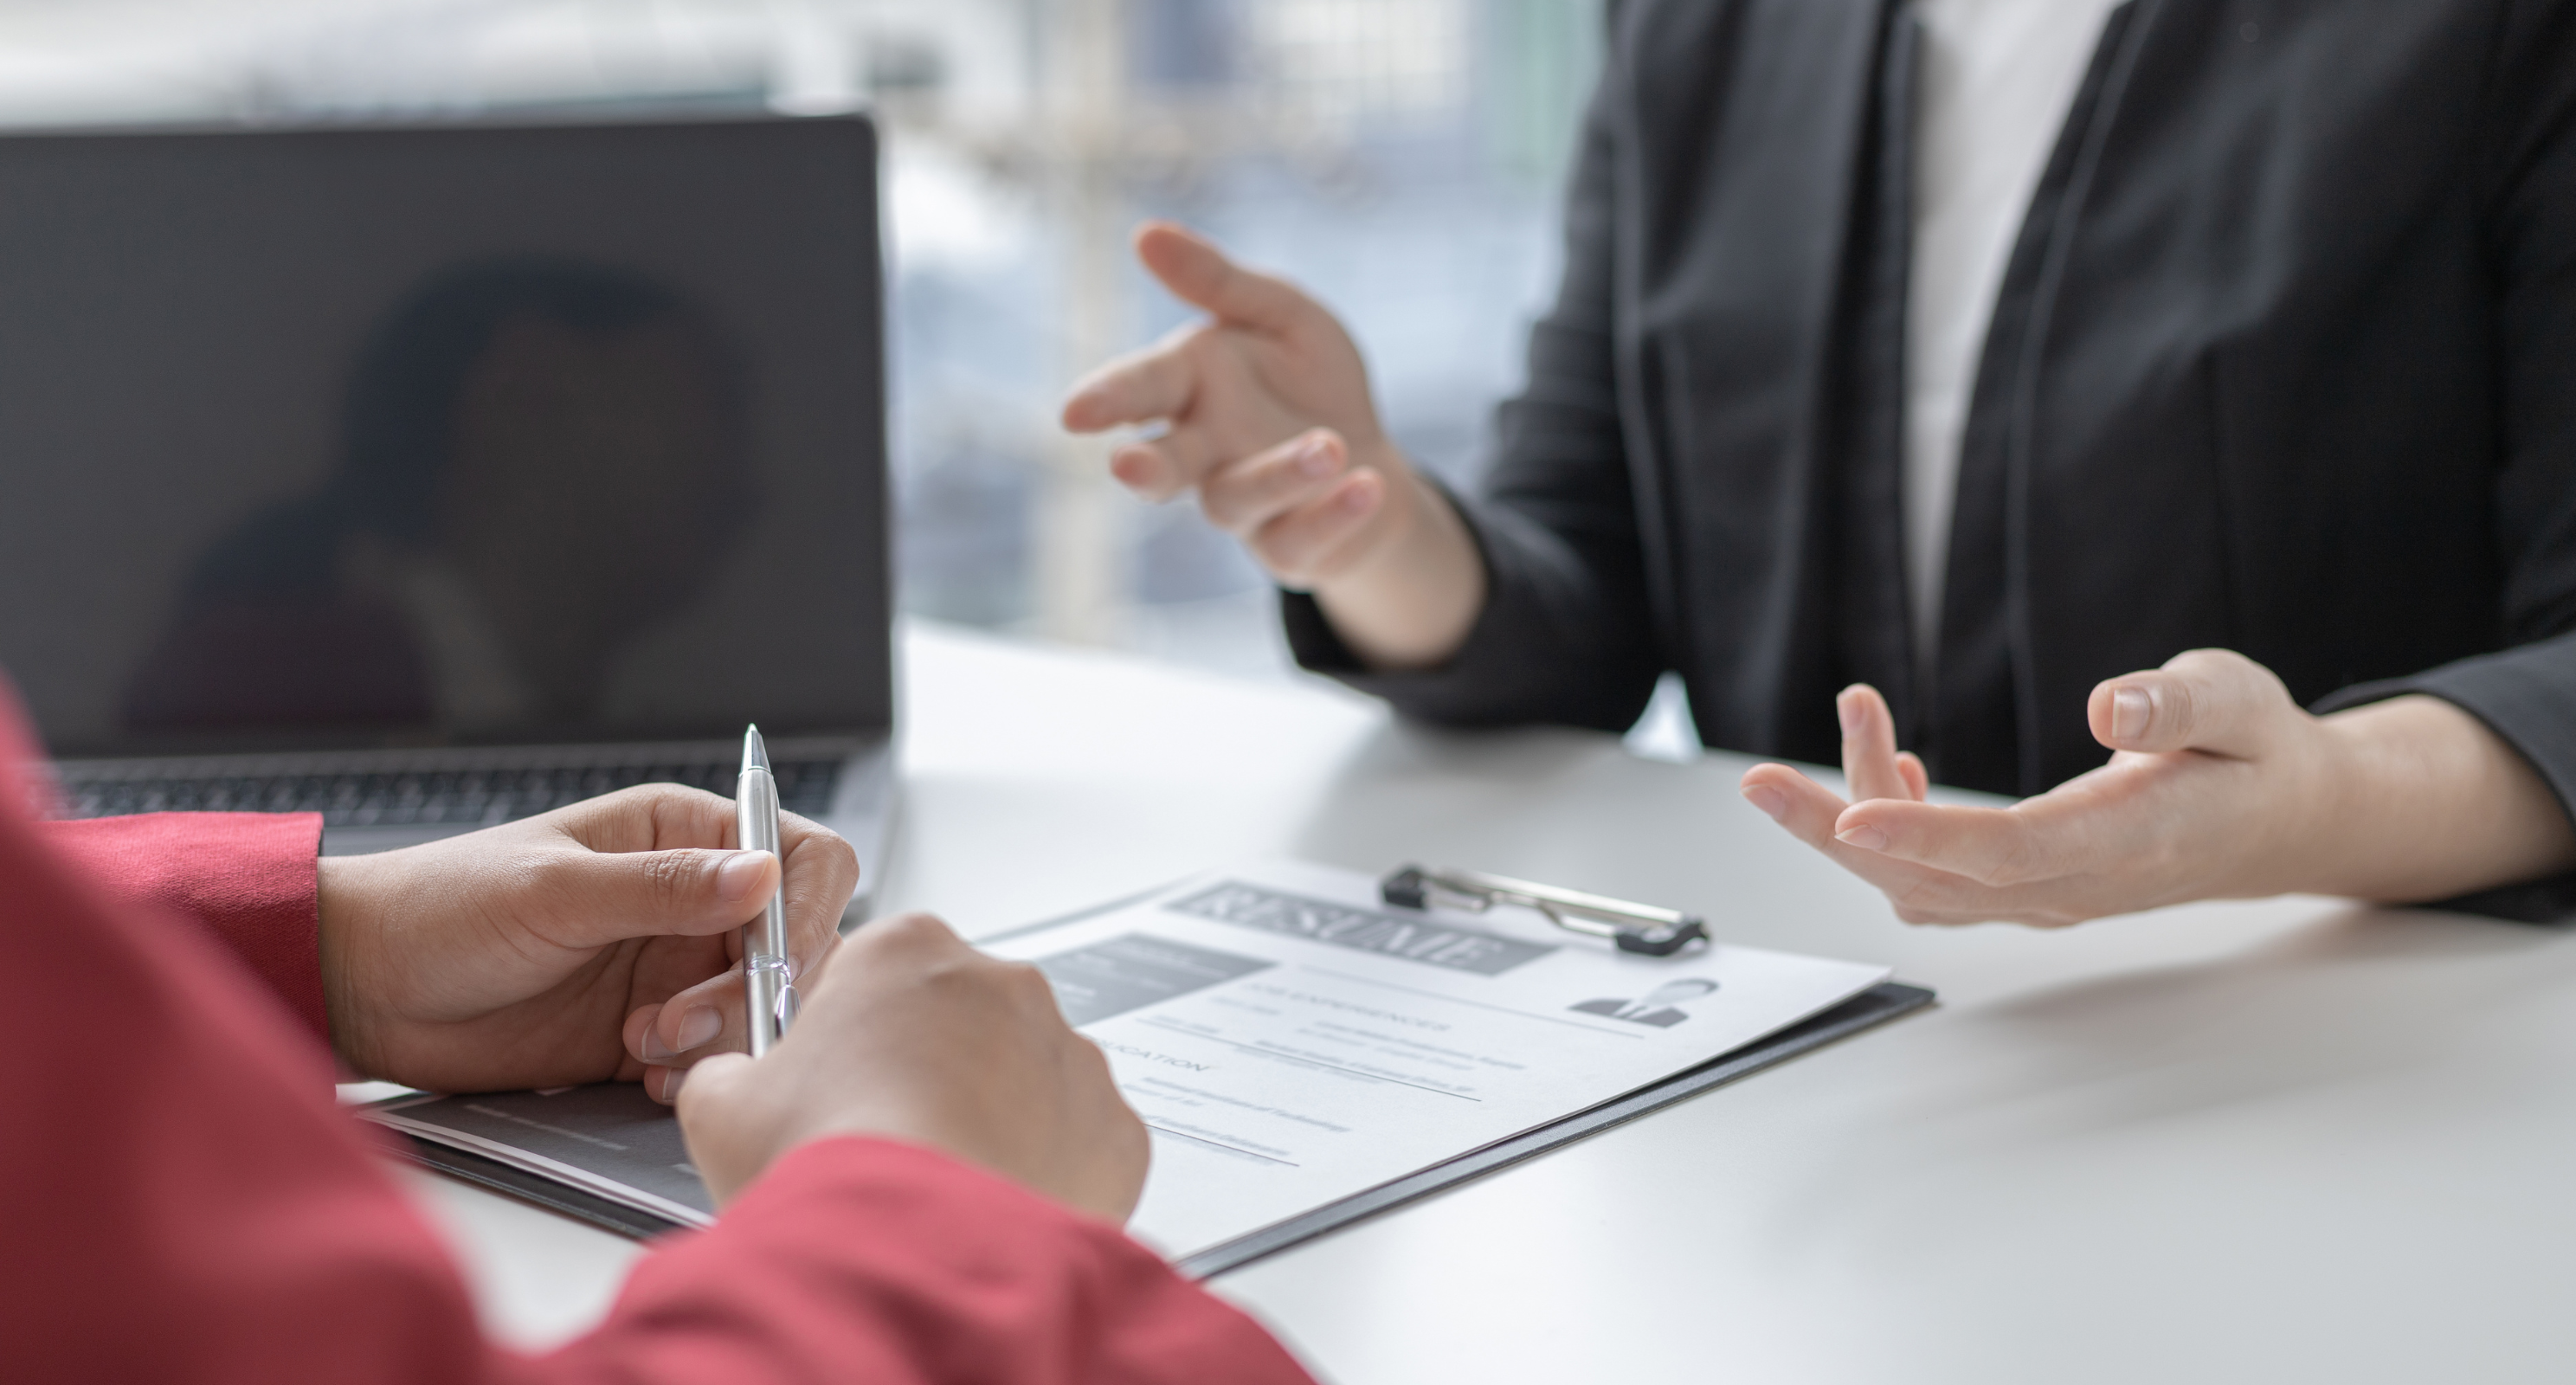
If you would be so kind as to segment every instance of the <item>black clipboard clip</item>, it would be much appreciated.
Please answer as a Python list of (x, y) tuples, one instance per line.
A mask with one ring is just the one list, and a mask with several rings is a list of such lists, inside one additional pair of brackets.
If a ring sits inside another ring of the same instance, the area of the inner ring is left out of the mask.
[(1620, 951), (1669, 958), (1695, 942), (1709, 941), (1703, 919), (1673, 910), (1470, 871), (1406, 865), (1380, 880), (1380, 895), (1385, 904), (1420, 911), (1437, 903), (1481, 914), (1498, 902), (1535, 909), (1561, 929), (1612, 940)]

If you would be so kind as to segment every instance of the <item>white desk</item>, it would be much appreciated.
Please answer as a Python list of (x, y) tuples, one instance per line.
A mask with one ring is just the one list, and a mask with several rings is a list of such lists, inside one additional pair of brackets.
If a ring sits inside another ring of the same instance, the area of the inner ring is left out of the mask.
[[(2048, 935), (1999, 926), (1936, 932), (1897, 925), (1874, 894), (1797, 847), (1736, 797), (1740, 756), (1676, 767), (1627, 757), (1612, 738), (1561, 731), (1460, 738), (1394, 726), (1377, 705), (1336, 690), (1229, 682), (1115, 658), (1032, 650), (924, 628), (907, 637), (906, 816), (886, 888), (891, 906), (936, 908), (969, 934), (988, 933), (1234, 860), (1286, 853), (1377, 872), (1405, 859), (1463, 865), (1703, 910), (1722, 939), (1891, 962), (1900, 978), (1939, 988), (1943, 1006), (1217, 1281), (1331, 1379), (1358, 1385), (1533, 1381), (2038, 1382), (2561, 1380), (2576, 1372), (2560, 1311), (2576, 1276), (2576, 938), (2556, 931), (2307, 900), (2186, 908)], [(636, 1248), (556, 1216), (421, 1174), (414, 1180), (454, 1229), (496, 1329), (526, 1343), (557, 1339), (597, 1317)]]

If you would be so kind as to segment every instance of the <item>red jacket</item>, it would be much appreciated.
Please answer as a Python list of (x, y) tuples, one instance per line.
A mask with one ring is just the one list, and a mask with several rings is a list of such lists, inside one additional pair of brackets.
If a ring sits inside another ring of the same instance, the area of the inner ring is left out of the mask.
[(846, 1137), (812, 1143), (780, 1160), (706, 1232), (669, 1238), (642, 1261), (598, 1330), (540, 1358), (510, 1353), (482, 1337), (469, 1296), (439, 1239), (399, 1191), (356, 1121), (335, 1107), (323, 1029), (315, 926), (317, 819), (309, 815), (186, 814), (38, 825), (23, 810), (29, 748), (0, 686), (0, 979), (0, 1049), (13, 1057), (0, 1111), (0, 1368), (11, 1381), (262, 1382), (666, 1381), (686, 1385), (813, 1380), (873, 1382), (1302, 1382), (1306, 1375), (1249, 1319), (1181, 1279), (1121, 1232), (939, 1153), (890, 1141)]

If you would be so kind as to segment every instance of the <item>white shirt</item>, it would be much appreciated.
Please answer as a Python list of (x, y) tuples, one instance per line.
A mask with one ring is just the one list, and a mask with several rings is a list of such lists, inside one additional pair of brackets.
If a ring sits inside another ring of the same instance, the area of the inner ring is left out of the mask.
[(2121, 0), (1923, 0), (1918, 10), (1922, 24), (1906, 353), (1906, 422), (1902, 495), (1909, 604), (1920, 665), (1928, 674), (1935, 658), (1962, 436), (1988, 322), (2013, 243), (2107, 19)]

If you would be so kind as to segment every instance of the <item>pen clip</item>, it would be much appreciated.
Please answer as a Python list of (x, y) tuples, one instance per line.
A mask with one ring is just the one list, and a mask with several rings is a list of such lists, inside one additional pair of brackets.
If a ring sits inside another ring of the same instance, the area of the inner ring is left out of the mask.
[(747, 1045), (753, 1057), (761, 1057), (782, 1038), (796, 1011), (796, 999), (791, 972), (785, 958), (769, 954), (747, 953), (743, 962), (746, 996)]
[(1560, 929), (1611, 940), (1620, 951), (1655, 957), (1671, 957), (1694, 943), (1710, 940), (1703, 919), (1673, 910), (1470, 871), (1406, 865), (1380, 880), (1380, 896), (1386, 904), (1416, 910), (1429, 910), (1435, 903), (1480, 914), (1499, 902), (1534, 909)]

